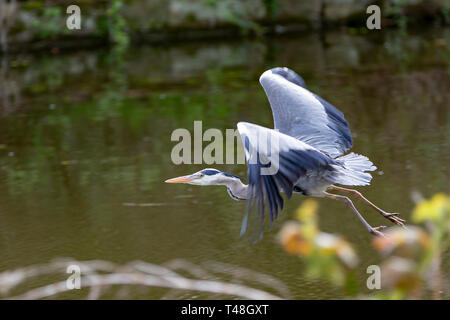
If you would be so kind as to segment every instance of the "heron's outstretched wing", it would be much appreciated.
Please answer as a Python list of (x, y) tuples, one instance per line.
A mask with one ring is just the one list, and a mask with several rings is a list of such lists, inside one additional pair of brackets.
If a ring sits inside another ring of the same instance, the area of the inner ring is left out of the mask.
[(273, 68), (263, 73), (260, 78), (260, 82), (264, 89), (271, 105), (274, 121), (274, 127), (281, 132), (300, 140), (326, 153), (334, 158), (343, 154), (352, 146), (352, 139), (350, 130), (347, 122), (344, 117), (343, 113), (319, 96), (307, 90), (303, 79), (293, 71), (287, 68)]
[(271, 129), (240, 121), (237, 126), (245, 149), (248, 168), (248, 202), (247, 211), (242, 225), (241, 234), (245, 233), (247, 226), (247, 220), (251, 211), (255, 212), (261, 223), (261, 235), (264, 228), (265, 207), (267, 207), (271, 225), (283, 206), (283, 199), (280, 194), (282, 190), (290, 199), (295, 184), (301, 176), (305, 174), (307, 170), (315, 169), (334, 170), (331, 165), (336, 164), (334, 160), (313, 147), (299, 140)]

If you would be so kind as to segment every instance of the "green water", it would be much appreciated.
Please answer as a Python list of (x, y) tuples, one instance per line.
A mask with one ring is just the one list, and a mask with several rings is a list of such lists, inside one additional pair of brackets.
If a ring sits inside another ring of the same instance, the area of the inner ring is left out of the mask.
[[(290, 37), (222, 42), (212, 41), (153, 47), (149, 45), (130, 49), (122, 54), (103, 49), (57, 53), (26, 53), (3, 56), (0, 91), (0, 271), (49, 261), (54, 258), (101, 259), (124, 263), (134, 260), (162, 263), (175, 259), (183, 259), (199, 265), (210, 262), (222, 262), (250, 269), (276, 277), (288, 287), (292, 299), (343, 298), (345, 292), (324, 282), (306, 279), (303, 274), (304, 266), (299, 259), (284, 252), (277, 242), (277, 233), (302, 201), (302, 196), (294, 196), (271, 230), (256, 245), (238, 237), (245, 204), (230, 199), (224, 188), (164, 184), (165, 179), (210, 167), (246, 177), (246, 165), (173, 165), (170, 158), (172, 131), (177, 128), (193, 129), (193, 120), (203, 120), (203, 128), (233, 129), (238, 121), (247, 121), (270, 127), (272, 123), (271, 111), (258, 79), (263, 70), (276, 66), (288, 66), (303, 76), (309, 88), (342, 110), (350, 124), (354, 139), (353, 151), (367, 155), (379, 168), (371, 186), (359, 189), (370, 199), (388, 211), (399, 212), (407, 219), (413, 207), (411, 193), (416, 190), (428, 197), (437, 192), (449, 192), (450, 132), (450, 30), (434, 29), (421, 34), (411, 34), (406, 37), (397, 32), (385, 32), (381, 35), (307, 34)], [(370, 245), (371, 237), (353, 214), (342, 203), (320, 198), (320, 225), (322, 230), (343, 235), (354, 244), (361, 259), (359, 274), (363, 292), (366, 266), (380, 262), (380, 258)], [(357, 206), (373, 226), (390, 223), (357, 201)], [(165, 290), (143, 290), (130, 296), (157, 299), (164, 296)], [(448, 278), (450, 270), (449, 253), (443, 256), (443, 275)], [(196, 298), (198, 293), (175, 292), (172, 298)], [(215, 280), (229, 280), (229, 276), (217, 274)], [(73, 293), (73, 298), (85, 297), (86, 292)], [(200, 295), (212, 299), (220, 296)]]

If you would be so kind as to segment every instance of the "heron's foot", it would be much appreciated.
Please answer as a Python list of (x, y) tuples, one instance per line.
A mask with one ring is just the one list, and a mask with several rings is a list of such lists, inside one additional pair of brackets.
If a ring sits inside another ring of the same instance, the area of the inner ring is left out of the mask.
[(384, 226), (378, 226), (380, 227), (375, 227), (370, 229), (369, 232), (373, 235), (383, 237), (385, 237), (385, 235), (380, 231), (388, 227)]
[(395, 224), (403, 227), (406, 220), (403, 219), (398, 217), (399, 213), (392, 213), (382, 212), (382, 215), (389, 220)]

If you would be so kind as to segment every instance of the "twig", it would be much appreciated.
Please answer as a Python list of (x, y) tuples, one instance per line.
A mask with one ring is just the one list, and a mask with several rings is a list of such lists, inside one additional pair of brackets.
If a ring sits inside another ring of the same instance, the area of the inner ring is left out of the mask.
[[(61, 271), (65, 273), (69, 265), (78, 265), (81, 271), (80, 280), (82, 288), (90, 288), (87, 299), (98, 299), (107, 287), (117, 285), (135, 285), (147, 287), (154, 287), (190, 291), (194, 291), (232, 296), (245, 299), (255, 299), (259, 300), (274, 299), (282, 299), (280, 297), (264, 291), (239, 284), (210, 280), (188, 278), (174, 272), (171, 268), (141, 261), (136, 261), (123, 265), (118, 265), (114, 263), (100, 260), (86, 261), (78, 261), (71, 259), (62, 259), (45, 264), (37, 265), (0, 273), (0, 292), (5, 295), (11, 290), (31, 278), (43, 275), (54, 274)], [(67, 286), (67, 281), (61, 281), (36, 288), (7, 299), (41, 299), (50, 297), (73, 290)], [(185, 267), (189, 269), (193, 268), (196, 275), (208, 273), (202, 273), (200, 267), (178, 259), (176, 265)]]

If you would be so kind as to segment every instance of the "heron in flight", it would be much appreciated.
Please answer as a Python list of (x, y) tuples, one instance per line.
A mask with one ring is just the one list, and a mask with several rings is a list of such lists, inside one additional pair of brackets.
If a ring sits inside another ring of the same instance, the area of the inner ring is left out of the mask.
[(337, 186), (336, 184), (347, 186), (362, 186), (369, 185), (372, 178), (369, 172), (377, 169), (366, 156), (353, 153), (344, 154), (352, 147), (352, 138), (348, 123), (345, 119), (343, 113), (319, 96), (308, 90), (302, 77), (288, 68), (277, 67), (266, 71), (261, 75), (259, 80), (269, 100), (274, 120), (274, 130), (246, 122), (238, 122), (237, 127), (244, 146), (248, 168), (248, 181), (247, 185), (237, 176), (214, 169), (205, 169), (193, 174), (166, 180), (167, 183), (185, 183), (193, 185), (217, 185), (226, 186), (229, 195), (236, 200), (249, 200), (241, 230), (241, 234), (246, 232), (249, 215), (253, 211), (262, 223), (262, 230), (264, 230), (264, 219), (267, 211), (271, 225), (283, 208), (284, 201), (281, 192), (289, 198), (295, 193), (315, 197), (325, 197), (343, 202), (352, 210), (370, 233), (379, 236), (383, 235), (381, 231), (386, 226), (372, 227), (358, 211), (349, 197), (328, 192), (335, 191), (349, 194), (359, 198), (376, 211), (395, 224), (403, 226), (405, 221), (398, 217), (398, 213), (390, 213), (381, 209), (367, 199), (357, 190)]

